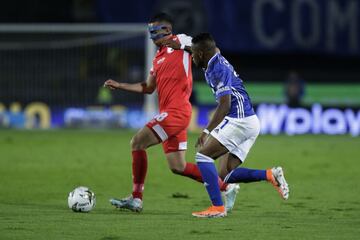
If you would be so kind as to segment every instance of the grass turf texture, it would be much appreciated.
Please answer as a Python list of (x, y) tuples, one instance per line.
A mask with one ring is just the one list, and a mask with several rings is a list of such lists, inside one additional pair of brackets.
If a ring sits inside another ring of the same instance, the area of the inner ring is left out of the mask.
[[(1, 130), (0, 138), (0, 239), (171, 239), (354, 239), (358, 239), (360, 232), (360, 190), (359, 186), (360, 174), (360, 138), (353, 138), (346, 136), (260, 136), (243, 167), (256, 168), (270, 167), (278, 164), (284, 167), (286, 176), (291, 188), (291, 195), (288, 201), (281, 200), (277, 192), (267, 182), (243, 184), (237, 199), (234, 211), (224, 219), (198, 219), (191, 216), (191, 212), (201, 210), (210, 205), (204, 186), (189, 179), (170, 173), (160, 145), (148, 150), (149, 165), (145, 193), (144, 211), (140, 214), (113, 209), (108, 202), (109, 197), (122, 197), (128, 195), (131, 189), (131, 162), (129, 144), (133, 132), (123, 131), (19, 131)], [(73, 213), (67, 206), (67, 195), (75, 186), (87, 185), (97, 194), (97, 206), (91, 213)], [(190, 135), (187, 157), (190, 162), (194, 160), (194, 145), (197, 135)], [(185, 195), (189, 198), (177, 198)]]

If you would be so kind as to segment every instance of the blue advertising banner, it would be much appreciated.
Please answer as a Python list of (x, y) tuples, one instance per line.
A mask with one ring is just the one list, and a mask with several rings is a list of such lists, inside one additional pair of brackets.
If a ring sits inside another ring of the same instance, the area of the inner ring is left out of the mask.
[[(51, 107), (44, 103), (36, 102), (28, 104), (24, 109), (18, 108), (14, 102), (9, 109), (3, 108), (0, 112), (0, 128), (37, 129), (62, 128), (96, 128), (100, 129), (109, 128), (119, 129), (130, 128), (137, 129), (142, 127), (157, 113), (151, 114), (146, 114), (140, 106), (127, 107), (119, 105), (107, 106), (93, 106), (82, 108), (59, 108)], [(261, 125), (261, 133), (274, 135), (283, 134), (291, 135), (312, 134), (340, 135), (347, 134), (355, 137), (360, 135), (360, 109), (352, 108), (341, 109), (337, 108), (326, 108), (317, 103), (308, 108), (290, 108), (285, 105), (265, 104), (261, 104), (256, 107), (256, 113), (259, 118)], [(199, 131), (207, 125), (210, 117), (214, 110), (215, 106), (194, 106), (189, 131)]]
[(214, 35), (221, 49), (226, 51), (249, 52), (253, 53), (260, 52), (284, 52), (319, 53), (356, 56), (360, 56), (360, 1), (354, 0), (231, 0), (222, 1), (216, 0), (174, 0), (170, 1), (156, 0), (141, 0), (128, 2), (111, 0), (107, 1), (98, 1), (98, 12), (100, 19), (106, 22), (147, 22), (152, 13), (164, 10), (174, 16), (176, 31), (183, 32), (193, 35), (200, 32), (209, 31)]

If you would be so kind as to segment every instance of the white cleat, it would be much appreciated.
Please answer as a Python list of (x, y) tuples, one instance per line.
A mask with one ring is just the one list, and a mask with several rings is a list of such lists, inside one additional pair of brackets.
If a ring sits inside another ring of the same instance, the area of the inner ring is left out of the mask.
[(289, 187), (285, 179), (283, 169), (280, 167), (273, 167), (271, 170), (272, 175), (272, 179), (270, 181), (280, 194), (283, 199), (286, 200), (289, 198)]
[(141, 199), (139, 198), (133, 198), (131, 194), (130, 196), (122, 199), (116, 199), (114, 198), (110, 199), (110, 203), (117, 208), (126, 209), (128, 209), (135, 212), (141, 212), (143, 209), (143, 204)]
[(231, 212), (234, 206), (237, 194), (238, 194), (240, 187), (240, 185), (239, 184), (231, 183), (233, 184), (228, 184), (228, 185), (224, 194), (225, 202), (225, 206), (226, 212)]

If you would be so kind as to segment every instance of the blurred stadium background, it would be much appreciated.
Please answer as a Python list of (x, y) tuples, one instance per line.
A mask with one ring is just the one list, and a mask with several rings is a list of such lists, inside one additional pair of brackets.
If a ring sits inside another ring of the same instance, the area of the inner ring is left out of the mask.
[[(157, 108), (155, 98), (124, 92), (110, 92), (102, 88), (102, 83), (109, 78), (127, 82), (142, 82), (151, 64), (154, 48), (147, 36), (145, 23), (154, 12), (163, 11), (172, 14), (175, 20), (175, 32), (193, 34), (204, 31), (211, 31), (223, 53), (231, 62), (244, 80), (256, 106), (258, 114), (262, 121), (262, 132), (274, 134), (284, 133), (291, 134), (317, 133), (334, 134), (349, 134), (356, 136), (360, 134), (360, 46), (359, 1), (298, 0), (288, 1), (275, 0), (239, 1), (226, 1), (222, 3), (208, 0), (188, 1), (137, 1), (129, 3), (115, 0), (101, 1), (89, 1), (73, 0), (50, 2), (38, 0), (34, 1), (3, 1), (0, 14), (0, 128), (41, 129), (68, 127), (75, 128), (140, 128)], [(213, 97), (206, 85), (201, 71), (194, 69), (194, 89), (192, 99), (194, 106), (194, 115), (190, 130), (195, 130), (204, 126), (214, 105)]]

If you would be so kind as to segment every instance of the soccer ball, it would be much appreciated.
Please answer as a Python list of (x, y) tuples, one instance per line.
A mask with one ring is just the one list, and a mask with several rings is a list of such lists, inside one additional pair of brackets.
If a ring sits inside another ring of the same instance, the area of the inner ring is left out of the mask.
[(74, 190), (69, 193), (68, 200), (68, 204), (69, 208), (73, 210), (75, 212), (88, 212), (92, 210), (95, 206), (96, 204), (96, 198), (94, 192), (89, 189), (88, 187), (81, 186), (74, 189)]

